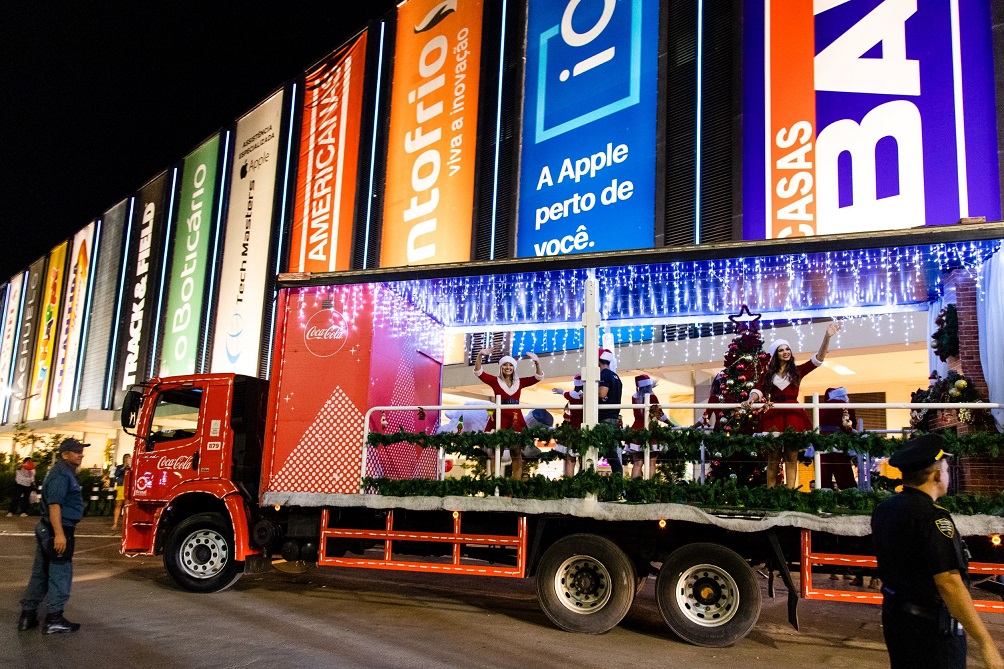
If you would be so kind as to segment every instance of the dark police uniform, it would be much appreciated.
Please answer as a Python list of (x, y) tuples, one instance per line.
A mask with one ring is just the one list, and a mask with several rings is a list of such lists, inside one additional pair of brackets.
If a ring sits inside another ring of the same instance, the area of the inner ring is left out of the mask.
[[(958, 570), (968, 587), (968, 564), (966, 551), (949, 512), (936, 504), (928, 494), (915, 488), (904, 486), (903, 491), (878, 506), (872, 515), (872, 530), (884, 596), (882, 619), (892, 669), (920, 669), (926, 667), (941, 669), (964, 668), (966, 664), (966, 638), (962, 626), (950, 616), (933, 579), (936, 574)], [(914, 440), (890, 459), (890, 464), (906, 471), (919, 471), (946, 455), (940, 448), (943, 440), (935, 435), (926, 435)]]
[[(42, 600), (48, 596), (49, 606), (45, 629), (46, 633), (75, 631), (80, 625), (66, 621), (62, 616), (63, 609), (69, 598), (72, 579), (72, 560), (75, 542), (74, 532), (75, 526), (83, 517), (83, 500), (81, 487), (76, 476), (75, 467), (61, 458), (50, 469), (42, 485), (41, 502), (43, 514), (35, 530), (36, 542), (36, 552), (30, 579), (21, 600), (22, 614), (19, 629), (26, 630), (37, 625), (37, 610)], [(54, 530), (50, 522), (49, 507), (52, 503), (60, 506), (61, 526), (66, 539), (66, 548), (61, 554), (54, 551)], [(68, 437), (61, 446), (61, 450), (75, 450), (80, 453), (86, 445)]]

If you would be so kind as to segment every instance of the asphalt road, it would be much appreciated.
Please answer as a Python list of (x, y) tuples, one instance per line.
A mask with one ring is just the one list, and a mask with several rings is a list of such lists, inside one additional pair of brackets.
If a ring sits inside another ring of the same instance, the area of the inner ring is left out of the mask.
[[(790, 666), (868, 669), (888, 666), (877, 606), (803, 601), (800, 605), (801, 632), (787, 626), (783, 585), (774, 601), (766, 598), (759, 624), (749, 636), (731, 649), (701, 649), (676, 640), (662, 621), (653, 597), (654, 579), (650, 578), (626, 619), (613, 632), (595, 636), (570, 634), (554, 628), (537, 606), (533, 581), (326, 569), (296, 576), (278, 572), (245, 576), (226, 592), (199, 596), (178, 590), (166, 575), (159, 559), (121, 557), (108, 519), (87, 519), (79, 527), (73, 591), (65, 616), (84, 625), (77, 634), (45, 636), (35, 630), (19, 634), (15, 628), (21, 592), (28, 577), (33, 552), (32, 519), (0, 519), (0, 611), (0, 667), (79, 669), (117, 667), (197, 668), (358, 667), (500, 667), (632, 667), (739, 667), (753, 669)], [(1004, 640), (1004, 616), (987, 616), (993, 633)]]

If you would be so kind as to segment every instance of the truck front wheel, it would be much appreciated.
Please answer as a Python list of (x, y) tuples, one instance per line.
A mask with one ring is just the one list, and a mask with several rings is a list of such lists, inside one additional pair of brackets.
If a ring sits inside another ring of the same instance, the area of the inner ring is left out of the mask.
[(222, 591), (232, 585), (240, 577), (242, 564), (235, 560), (233, 532), (229, 523), (218, 513), (203, 513), (189, 517), (178, 524), (170, 533), (167, 540), (164, 556), (165, 567), (172, 579), (182, 588), (189, 591), (206, 593)]
[(656, 584), (656, 599), (664, 620), (674, 633), (682, 639), (695, 645), (709, 647), (726, 647), (745, 637), (757, 622), (761, 607), (761, 592), (752, 570), (740, 555), (721, 545), (710, 543), (693, 543), (675, 550), (662, 565)]
[(566, 631), (595, 634), (605, 633), (617, 625), (627, 613), (633, 602), (636, 590), (636, 577), (634, 565), (625, 553), (615, 544), (606, 538), (587, 534), (575, 534), (560, 539), (550, 546), (543, 555), (538, 570), (536, 580), (539, 601), (547, 617), (557, 626)]

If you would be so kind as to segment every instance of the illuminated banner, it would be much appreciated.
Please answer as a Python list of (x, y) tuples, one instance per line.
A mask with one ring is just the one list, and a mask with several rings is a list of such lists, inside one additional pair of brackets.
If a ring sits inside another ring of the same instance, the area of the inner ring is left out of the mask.
[(81, 353), (83, 357), (78, 396), (73, 409), (102, 409), (108, 406), (105, 400), (109, 381), (109, 358), (112, 339), (116, 327), (115, 314), (123, 253), (123, 239), (129, 207), (128, 197), (104, 213), (95, 234), (95, 262), (92, 268), (94, 278), (91, 298), (88, 304)]
[(574, 253), (653, 247), (654, 241), (656, 130), (659, 0), (607, 0), (600, 2), (529, 0), (517, 243), (517, 256), (550, 256)]
[(92, 222), (75, 235), (70, 251), (65, 300), (60, 320), (58, 345), (56, 349), (49, 418), (72, 410), (87, 297), (93, 274), (93, 246), (96, 224)]
[(288, 271), (324, 272), (349, 269), (355, 205), (362, 98), (367, 38), (364, 32), (355, 42), (333, 54), (320, 66), (307, 73), (302, 114), (299, 164), (288, 266)]
[[(0, 340), (0, 388), (8, 388), (11, 384), (11, 367), (14, 349), (16, 343), (18, 323), (18, 317), (21, 305), (24, 273), (13, 276), (8, 284), (8, 296), (3, 314), (2, 331), (2, 340)], [(0, 412), (4, 408), (0, 403)]]
[(17, 423), (23, 421), (26, 405), (25, 399), (29, 393), (39, 318), (40, 305), (42, 298), (47, 257), (43, 255), (30, 266), (27, 274), (21, 318), (19, 326), (19, 336), (15, 346), (13, 367), (11, 374), (11, 395), (8, 414), (8, 423)]
[(154, 335), (159, 317), (157, 309), (161, 288), (164, 238), (163, 229), (167, 213), (167, 194), (171, 185), (170, 172), (163, 172), (140, 189), (135, 198), (131, 220), (126, 258), (125, 278), (119, 312), (112, 408), (119, 408), (125, 393), (131, 385), (150, 379), (150, 367)]
[(217, 194), (217, 168), (220, 140), (218, 134), (203, 144), (185, 158), (181, 176), (181, 191), (178, 204), (170, 268), (169, 290), (160, 358), (159, 376), (183, 375), (196, 373), (199, 349), (203, 341), (206, 305), (206, 282), (213, 269), (209, 255), (211, 242), (216, 230), (214, 204)]
[(38, 320), (34, 360), (25, 416), (26, 421), (45, 419), (54, 356), (59, 334), (59, 321), (68, 244), (64, 242), (53, 249), (50, 254), (43, 282), (43, 292)]
[(990, 10), (987, 0), (966, 2), (935, 0), (816, 0), (745, 0), (744, 21), (744, 237), (750, 239), (859, 232), (953, 223), (965, 216), (1001, 217), (998, 171)]
[(273, 268), (268, 267), (269, 248), (272, 234), (273, 210), (280, 145), (280, 129), (284, 96), (281, 90), (237, 121), (235, 136), (235, 157), (231, 182), (219, 295), (217, 300), (211, 372), (234, 372), (254, 376), (258, 375), (266, 279)]
[(388, 148), (381, 258), (382, 267), (468, 261), (471, 257), (475, 154), (481, 48), (482, 0), (409, 0), (398, 7), (397, 29)]

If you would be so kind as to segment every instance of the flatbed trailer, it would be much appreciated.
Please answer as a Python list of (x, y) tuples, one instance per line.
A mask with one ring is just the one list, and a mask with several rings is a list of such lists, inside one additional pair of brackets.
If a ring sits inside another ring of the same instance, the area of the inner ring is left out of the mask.
[[(755, 247), (731, 245), (416, 269), (281, 276), (270, 381), (226, 373), (155, 379), (127, 393), (122, 412), (123, 427), (137, 430), (132, 477), (128, 487), (122, 551), (131, 554), (163, 555), (167, 571), (182, 588), (198, 592), (222, 591), (243, 574), (279, 565), (308, 565), (536, 579), (541, 608), (560, 629), (601, 634), (621, 622), (645, 578), (656, 575), (656, 599), (665, 621), (678, 636), (697, 645), (729, 646), (755, 626), (762, 601), (757, 569), (768, 575), (770, 595), (777, 574), (788, 589), (790, 621), (797, 626), (797, 597), (878, 603), (876, 592), (838, 592), (813, 584), (813, 573), (836, 568), (873, 568), (867, 517), (701, 508), (678, 504), (630, 504), (583, 499), (541, 500), (496, 496), (392, 497), (367, 493), (366, 478), (431, 479), (441, 475), (437, 452), (403, 443), (375, 449), (364, 442), (365, 432), (378, 428), (372, 406), (429, 407), (441, 405), (444, 333), (495, 327), (582, 327), (584, 350), (596, 350), (598, 323), (682, 322), (700, 317), (688, 292), (703, 290), (711, 262), (736, 273), (774, 268), (756, 284), (790, 285), (792, 263), (838, 256), (851, 263), (830, 277), (837, 284), (868, 271), (871, 251), (889, 255), (893, 265), (881, 268), (882, 280), (913, 306), (931, 298), (945, 272), (970, 268), (999, 252), (1004, 226), (995, 224), (879, 235), (771, 242)], [(1004, 575), (998, 545), (1004, 522), (1000, 515), (955, 518), (974, 555), (973, 572), (983, 575)], [(395, 426), (418, 433), (435, 429), (437, 412), (390, 411)], [(761, 290), (777, 318), (794, 309)], [(897, 259), (920, 258), (920, 267), (892, 269)], [(598, 371), (586, 363), (581, 373), (587, 384), (596, 382)], [(585, 405), (585, 425), (595, 421), (595, 405)], [(982, 611), (1001, 611), (998, 602), (980, 601)], [(826, 314), (842, 307), (830, 298)], [(796, 587), (791, 567), (801, 572)]]

